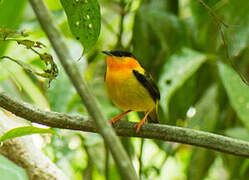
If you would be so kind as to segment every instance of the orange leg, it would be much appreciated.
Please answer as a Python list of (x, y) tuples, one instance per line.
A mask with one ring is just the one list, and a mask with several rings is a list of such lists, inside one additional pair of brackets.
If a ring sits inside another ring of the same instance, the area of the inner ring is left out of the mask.
[(127, 111), (126, 111), (117, 116), (116, 116), (110, 120), (111, 125), (112, 124), (121, 119), (121, 117), (132, 111), (133, 110), (129, 110)]
[(138, 133), (140, 131), (141, 125), (145, 123), (145, 119), (146, 120), (148, 116), (151, 111), (147, 111), (149, 112), (146, 112), (145, 116), (143, 118), (140, 122), (135, 125), (135, 126), (137, 129), (136, 128), (136, 133)]

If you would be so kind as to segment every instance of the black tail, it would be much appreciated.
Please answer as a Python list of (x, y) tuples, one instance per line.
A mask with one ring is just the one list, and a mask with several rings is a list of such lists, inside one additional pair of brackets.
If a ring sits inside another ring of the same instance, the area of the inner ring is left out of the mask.
[(157, 101), (156, 106), (149, 115), (148, 118), (148, 122), (151, 123), (159, 123), (158, 110), (158, 103)]

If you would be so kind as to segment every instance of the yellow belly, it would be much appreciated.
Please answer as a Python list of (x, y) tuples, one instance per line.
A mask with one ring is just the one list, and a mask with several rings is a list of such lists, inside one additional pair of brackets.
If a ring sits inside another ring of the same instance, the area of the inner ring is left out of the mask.
[(125, 111), (127, 110), (140, 111), (148, 111), (152, 110), (155, 106), (155, 102), (154, 101), (147, 90), (144, 87), (136, 78), (132, 72), (131, 70), (129, 73), (119, 72), (107, 72), (106, 77), (105, 83), (107, 91), (112, 101), (116, 106)]

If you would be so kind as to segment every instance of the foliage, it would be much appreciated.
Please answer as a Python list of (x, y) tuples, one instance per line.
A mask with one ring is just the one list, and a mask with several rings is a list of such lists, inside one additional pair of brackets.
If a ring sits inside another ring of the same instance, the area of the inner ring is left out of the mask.
[(84, 48), (84, 52), (86, 53), (96, 42), (98, 38), (100, 31), (100, 22), (101, 24), (100, 15), (100, 8), (97, 0), (77, 0), (73, 2), (70, 0), (61, 0), (61, 3), (67, 15), (69, 25), (71, 30), (73, 34), (76, 38), (78, 40), (81, 42)]
[[(210, 11), (196, 0), (98, 0), (77, 0), (71, 1), (65, 0), (45, 1), (55, 17), (58, 24), (74, 57), (78, 57), (82, 54), (77, 50), (80, 42), (87, 53), (78, 64), (94, 94), (98, 99), (105, 114), (109, 119), (120, 112), (117, 108), (112, 105), (105, 91), (103, 78), (105, 70), (105, 61), (99, 50), (122, 48), (131, 50), (141, 63), (153, 76), (158, 85), (161, 92), (161, 98), (159, 111), (161, 123), (187, 127), (221, 134), (249, 141), (249, 107), (248, 86), (242, 82), (236, 71), (238, 70), (245, 78), (249, 79), (249, 15), (249, 2), (245, 0), (204, 0), (216, 17), (211, 15)], [(249, 165), (248, 160), (229, 155), (208, 150), (174, 143), (145, 140), (142, 147), (140, 139), (132, 138), (128, 141), (123, 140), (127, 150), (132, 149), (129, 154), (136, 166), (142, 163), (141, 175), (143, 179), (189, 179), (193, 180), (206, 179), (245, 179), (249, 173)], [(90, 174), (91, 179), (104, 179), (106, 175), (111, 179), (120, 179), (116, 166), (106, 149), (103, 142), (98, 134), (84, 133), (55, 129), (59, 136), (44, 136), (44, 152), (51, 159), (72, 179), (81, 179)], [(0, 61), (0, 90), (18, 98), (46, 109), (67, 113), (76, 113), (88, 115), (73, 87), (62, 69), (56, 79), (51, 83), (51, 87), (47, 88), (44, 79), (22, 71), (11, 62)], [(27, 65), (31, 66), (35, 72), (44, 70), (44, 65), (37, 56), (25, 48), (35, 47), (37, 41), (47, 45), (48, 53), (54, 56), (54, 62), (58, 64), (46, 37), (38, 25), (37, 20), (25, 1), (4, 0), (0, 4), (0, 28), (14, 29), (13, 33), (26, 29), (30, 32), (29, 41), (17, 41), (25, 46), (17, 46), (15, 42), (0, 43), (0, 55), (22, 60)], [(138, 113), (132, 113), (128, 115), (128, 120), (133, 121), (138, 119)], [(217, 17), (229, 26), (222, 26)], [(231, 63), (235, 64), (238, 69), (234, 70)], [(16, 9), (13, 13), (13, 4)], [(13, 20), (6, 21), (7, 17)], [(223, 39), (221, 31), (225, 34)], [(5, 164), (0, 162), (0, 167)]]
[(35, 134), (50, 133), (54, 134), (55, 132), (53, 130), (49, 129), (40, 128), (32, 126), (24, 126), (22, 127), (14, 128), (6, 132), (0, 136), (0, 143), (9, 139), (13, 139), (14, 138), (23, 136), (28, 135)]
[(17, 42), (18, 45), (21, 45), (32, 51), (39, 56), (40, 59), (45, 65), (46, 66), (42, 73), (36, 72), (27, 64), (26, 64), (19, 60), (14, 59), (8, 56), (0, 56), (0, 60), (3, 59), (7, 59), (12, 61), (18, 64), (19, 65), (27, 72), (33, 73), (33, 74), (44, 78), (48, 78), (49, 80), (49, 84), (50, 84), (52, 80), (56, 78), (58, 74), (58, 69), (56, 64), (54, 63), (53, 58), (49, 53), (41, 53), (36, 50), (36, 47), (40, 49), (46, 47), (44, 44), (38, 41), (34, 41), (27, 39), (21, 39), (13, 37), (13, 36), (20, 35), (23, 37), (27, 37), (28, 35), (29, 34), (24, 31), (20, 32), (2, 27), (0, 30), (0, 41), (6, 42), (7, 41), (13, 41)]

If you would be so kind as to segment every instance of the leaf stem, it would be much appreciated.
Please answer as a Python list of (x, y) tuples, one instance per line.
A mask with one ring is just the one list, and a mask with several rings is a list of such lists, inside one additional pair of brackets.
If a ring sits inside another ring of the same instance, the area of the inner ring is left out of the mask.
[(109, 150), (107, 145), (105, 143), (105, 179), (108, 180), (109, 180), (109, 159), (110, 161), (109, 154)]
[(221, 24), (227, 28), (231, 27), (226, 23), (218, 16), (217, 16), (209, 6), (201, 0), (198, 0), (198, 1), (203, 7), (207, 9), (211, 16), (215, 17), (213, 18), (219, 23), (217, 24)]
[(142, 137), (140, 147), (140, 151), (138, 159), (139, 161), (139, 175), (140, 179), (142, 179), (143, 171), (143, 162), (142, 158), (143, 152), (144, 143), (144, 139)]

